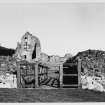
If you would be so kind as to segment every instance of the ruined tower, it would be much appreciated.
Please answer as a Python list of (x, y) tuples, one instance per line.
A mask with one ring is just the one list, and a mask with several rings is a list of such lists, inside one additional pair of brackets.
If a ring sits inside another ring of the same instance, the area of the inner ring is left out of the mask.
[(15, 55), (18, 59), (25, 60), (29, 62), (33, 61), (34, 60), (38, 60), (40, 58), (41, 48), (40, 42), (38, 38), (35, 36), (34, 36), (28, 32), (26, 32), (25, 35), (22, 36), (20, 44), (19, 42), (18, 42), (16, 50), (16, 54)]

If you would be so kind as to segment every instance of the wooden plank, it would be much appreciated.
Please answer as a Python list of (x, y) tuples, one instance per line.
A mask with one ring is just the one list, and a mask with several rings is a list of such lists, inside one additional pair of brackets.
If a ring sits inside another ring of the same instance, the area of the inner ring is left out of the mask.
[(35, 67), (35, 86), (36, 88), (39, 87), (38, 78), (38, 62), (36, 62)]
[(67, 87), (78, 87), (78, 84), (76, 84), (64, 85), (63, 83), (62, 87), (66, 86)]
[(78, 74), (63, 74), (63, 76), (78, 76)]
[(78, 64), (76, 63), (65, 63), (64, 62), (63, 67), (70, 66), (74, 66)]
[(70, 68), (68, 66), (64, 66), (66, 67), (62, 67), (65, 68)]
[(63, 81), (63, 65), (61, 63), (59, 66), (60, 72), (59, 76), (60, 80), (60, 87), (62, 87)]
[(20, 70), (20, 63), (18, 61), (17, 66), (17, 88), (21, 88), (22, 86), (21, 87), (21, 82), (20, 79), (21, 81)]
[[(36, 74), (35, 69), (35, 63), (33, 68), (34, 70), (34, 78), (35, 80), (35, 72)], [(34, 82), (34, 86), (35, 88), (35, 84)], [(33, 81), (37, 82), (36, 81), (36, 80)]]
[(81, 59), (78, 59), (78, 87), (80, 87), (81, 83)]
[(62, 86), (78, 86), (78, 84), (70, 84), (68, 85), (62, 84)]
[(46, 72), (44, 73), (40, 73), (37, 75), (43, 75), (48, 74)]

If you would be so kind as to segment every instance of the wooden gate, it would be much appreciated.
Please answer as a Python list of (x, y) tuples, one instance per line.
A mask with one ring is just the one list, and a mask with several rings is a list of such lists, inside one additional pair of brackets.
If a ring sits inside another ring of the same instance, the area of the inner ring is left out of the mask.
[(60, 74), (60, 87), (65, 88), (76, 88), (80, 87), (80, 78), (81, 66), (81, 62), (79, 59), (78, 62), (74, 63), (64, 63), (62, 67), (61, 65)]
[(38, 66), (38, 84), (39, 86), (43, 85), (43, 84), (48, 78), (48, 66), (44, 64), (39, 63)]
[(20, 88), (34, 88), (35, 86), (35, 64), (33, 63), (29, 63), (26, 61), (21, 61), (19, 62), (18, 63), (17, 77), (17, 87)]
[(17, 87), (20, 88), (38, 88), (43, 82), (44, 81), (48, 78), (48, 74), (47, 76), (48, 72), (48, 67), (45, 65), (38, 62), (34, 63), (30, 63), (26, 61), (21, 61), (17, 63), (18, 68), (17, 71)]

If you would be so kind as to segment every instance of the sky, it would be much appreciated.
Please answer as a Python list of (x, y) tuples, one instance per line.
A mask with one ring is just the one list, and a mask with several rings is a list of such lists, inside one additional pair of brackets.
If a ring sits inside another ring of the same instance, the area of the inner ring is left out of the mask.
[(5, 2), (0, 2), (0, 43), (2, 46), (15, 49), (17, 45), (18, 44), (16, 43), (21, 41), (21, 37), (28, 31), (32, 34), (39, 38), (41, 45), (41, 51), (49, 55), (57, 55), (64, 56), (66, 52), (67, 53), (71, 53), (73, 55), (77, 54), (78, 52), (90, 49), (103, 50), (105, 51), (105, 3), (87, 2), (44, 2), (46, 3), (40, 2), (41, 3), (36, 2), (32, 3), (33, 2), (9, 2), (11, 3)]

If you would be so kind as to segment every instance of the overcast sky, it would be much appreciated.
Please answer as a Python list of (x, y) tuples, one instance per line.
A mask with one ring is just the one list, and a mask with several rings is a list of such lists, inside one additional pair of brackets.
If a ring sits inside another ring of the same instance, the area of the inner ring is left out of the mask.
[(66, 53), (70, 53), (74, 56), (77, 52), (89, 49), (98, 49), (105, 50), (105, 3), (66, 3), (59, 3), (61, 2), (55, 3), (27, 3), (23, 2), (25, 3), (0, 3), (0, 41), (1, 45), (7, 47), (12, 48), (16, 48), (18, 40), (20, 42), (21, 37), (28, 31), (39, 38), (41, 43), (42, 51), (43, 52), (47, 53), (49, 55), (56, 54), (62, 56)]

